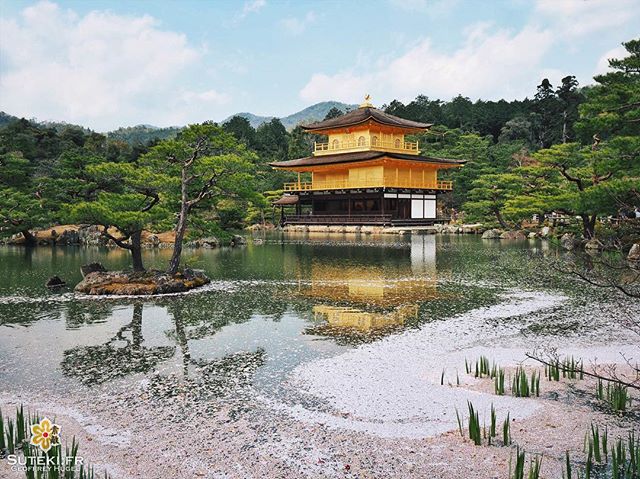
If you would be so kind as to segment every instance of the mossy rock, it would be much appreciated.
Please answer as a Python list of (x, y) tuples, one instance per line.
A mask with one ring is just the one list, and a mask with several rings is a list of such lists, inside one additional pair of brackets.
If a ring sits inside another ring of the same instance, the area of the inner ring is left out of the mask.
[(161, 272), (125, 272), (121, 271), (111, 272), (102, 272), (98, 271), (87, 274), (83, 280), (75, 287), (75, 291), (91, 295), (154, 295), (184, 292), (205, 285), (211, 281), (201, 270), (189, 270), (188, 274), (179, 273), (174, 276)]

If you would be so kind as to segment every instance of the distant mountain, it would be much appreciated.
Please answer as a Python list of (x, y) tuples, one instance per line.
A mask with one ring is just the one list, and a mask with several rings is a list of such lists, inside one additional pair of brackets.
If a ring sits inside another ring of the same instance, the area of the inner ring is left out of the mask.
[(14, 121), (19, 119), (19, 118), (6, 113), (2, 111), (0, 113), (0, 127), (2, 127)]
[(358, 107), (357, 103), (352, 105), (334, 101), (327, 101), (325, 102), (317, 103), (298, 112), (282, 118), (281, 121), (287, 129), (291, 129), (300, 124), (307, 124), (323, 120), (327, 114), (332, 108), (336, 108), (343, 112), (352, 110)]
[[(132, 144), (144, 144), (153, 139), (161, 140), (169, 138), (174, 138), (183, 127), (177, 126), (162, 128), (147, 124), (143, 124), (131, 127), (122, 127), (105, 134), (110, 138), (123, 141)], [(279, 119), (287, 130), (292, 130), (295, 126), (323, 120), (327, 114), (333, 107), (345, 112), (358, 107), (357, 106), (334, 101), (327, 101), (312, 105), (302, 110)], [(240, 116), (248, 119), (253, 128), (257, 128), (262, 124), (270, 121), (277, 117), (256, 115), (249, 112), (242, 112), (228, 117), (222, 123), (235, 116)], [(62, 122), (45, 121), (41, 122), (31, 118), (33, 122), (60, 130), (70, 127), (80, 128), (87, 132), (92, 131), (83, 127)], [(0, 111), (0, 129), (19, 118)]]
[[(300, 124), (307, 124), (323, 120), (328, 112), (334, 107), (344, 112), (355, 108), (359, 105), (351, 105), (334, 101), (327, 101), (312, 105), (302, 110), (284, 117), (280, 118), (280, 120), (288, 131)], [(242, 112), (228, 117), (223, 122), (235, 116), (239, 116), (248, 119), (253, 128), (256, 128), (262, 124), (271, 120), (276, 117), (270, 116), (261, 116), (246, 112)]]
[(262, 116), (253, 114), (249, 112), (242, 112), (231, 115), (225, 119), (220, 123), (224, 123), (232, 118), (238, 116), (247, 119), (251, 125), (254, 129), (264, 123), (271, 121), (275, 117), (271, 116)]
[[(52, 121), (48, 120), (44, 121), (39, 121), (34, 118), (29, 119), (29, 121), (48, 128), (53, 128), (59, 132), (65, 129), (70, 128), (75, 128), (80, 129), (87, 133), (91, 132), (91, 130), (82, 126), (74, 124), (63, 122)], [(8, 124), (20, 119), (20, 117), (13, 116), (4, 112), (0, 112), (0, 128), (4, 127)]]

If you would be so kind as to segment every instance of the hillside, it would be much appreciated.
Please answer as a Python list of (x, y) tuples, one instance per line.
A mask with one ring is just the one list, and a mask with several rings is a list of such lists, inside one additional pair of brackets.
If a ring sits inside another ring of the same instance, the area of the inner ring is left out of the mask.
[[(162, 128), (147, 124), (128, 127), (122, 127), (107, 133), (109, 138), (123, 141), (130, 144), (145, 143), (155, 139), (160, 140), (175, 137), (183, 127), (177, 126)], [(279, 119), (288, 131), (300, 124), (306, 124), (324, 119), (329, 110), (336, 108), (344, 112), (358, 106), (334, 101), (327, 101), (312, 105), (302, 110)], [(241, 112), (226, 118), (221, 124), (235, 116), (247, 118), (254, 129), (276, 117), (255, 115), (249, 112)], [(45, 121), (38, 124), (54, 128), (59, 131), (69, 127), (80, 127), (86, 132), (91, 131), (83, 127), (62, 122)], [(4, 112), (0, 112), (0, 128), (17, 119), (16, 117)]]
[(282, 118), (281, 121), (285, 127), (289, 130), (300, 124), (306, 124), (323, 120), (328, 112), (333, 108), (336, 108), (344, 112), (351, 110), (359, 106), (355, 104), (351, 105), (334, 101), (326, 101), (308, 107), (300, 111)]
[(19, 118), (8, 114), (2, 111), (1, 113), (0, 111), (0, 128), (14, 121), (19, 119)]
[[(333, 101), (327, 101), (312, 105), (302, 110), (281, 118), (280, 120), (287, 130), (291, 130), (296, 126), (300, 124), (307, 124), (324, 119), (329, 110), (336, 108), (344, 112), (357, 107), (357, 105), (349, 105), (344, 103)], [(253, 128), (256, 128), (262, 124), (271, 120), (276, 117), (270, 116), (261, 116), (248, 112), (241, 112), (228, 117), (223, 122), (235, 116), (239, 116), (247, 119)]]

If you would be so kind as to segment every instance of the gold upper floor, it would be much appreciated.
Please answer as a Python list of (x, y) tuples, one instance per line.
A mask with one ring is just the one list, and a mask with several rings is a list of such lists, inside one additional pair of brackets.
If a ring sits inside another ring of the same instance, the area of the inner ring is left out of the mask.
[(374, 161), (329, 165), (310, 167), (311, 181), (303, 181), (299, 178), (297, 182), (285, 183), (284, 191), (311, 191), (349, 189), (378, 188), (403, 188), (441, 190), (452, 190), (452, 182), (438, 180), (438, 168), (443, 165), (437, 165), (397, 160), (382, 159)]
[(406, 141), (404, 133), (396, 129), (381, 129), (368, 128), (352, 131), (344, 131), (332, 132), (328, 134), (326, 142), (315, 142), (313, 154), (315, 156), (330, 155), (338, 153), (347, 153), (365, 151), (378, 151), (418, 155), (419, 153), (419, 145), (417, 141), (415, 142)]

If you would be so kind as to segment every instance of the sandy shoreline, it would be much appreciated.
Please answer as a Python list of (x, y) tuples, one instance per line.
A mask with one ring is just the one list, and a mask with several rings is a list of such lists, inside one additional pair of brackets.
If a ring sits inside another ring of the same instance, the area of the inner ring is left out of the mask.
[[(493, 402), (500, 422), (508, 410), (511, 416), (513, 441), (532, 454), (544, 454), (543, 471), (545, 478), (561, 477), (561, 465), (566, 449), (581, 460), (584, 435), (592, 421), (607, 426), (612, 437), (630, 428), (639, 418), (612, 416), (597, 405), (593, 380), (552, 382), (541, 380), (541, 398), (498, 397), (493, 394), (493, 382), (474, 378), (464, 373), (464, 359), (475, 360), (481, 353), (510, 370), (522, 360), (531, 342), (519, 332), (528, 325), (543, 321), (567, 300), (562, 295), (509, 291), (498, 305), (473, 310), (445, 321), (428, 322), (421, 327), (331, 357), (304, 363), (295, 368), (283, 385), (284, 394), (270, 397), (246, 384), (237, 384), (214, 402), (195, 401), (188, 392), (167, 398), (149, 397), (148, 381), (140, 375), (133, 387), (129, 381), (80, 390), (71, 397), (58, 390), (4, 391), (0, 396), (0, 405), (5, 413), (18, 403), (55, 417), (64, 427), (64, 435), (79, 437), (81, 455), (115, 478), (198, 477), (384, 477), (483, 478), (506, 477), (512, 447), (475, 446), (456, 431), (455, 408), (465, 411), (467, 398), (480, 410), (481, 422)], [(620, 352), (638, 353), (638, 341), (621, 330), (609, 329), (607, 341), (597, 334), (585, 337), (555, 337), (539, 344), (558, 347), (560, 352), (584, 358), (585, 364), (621, 362)], [(444, 368), (446, 385), (440, 386), (440, 376)], [(541, 369), (529, 361), (524, 365)]]

